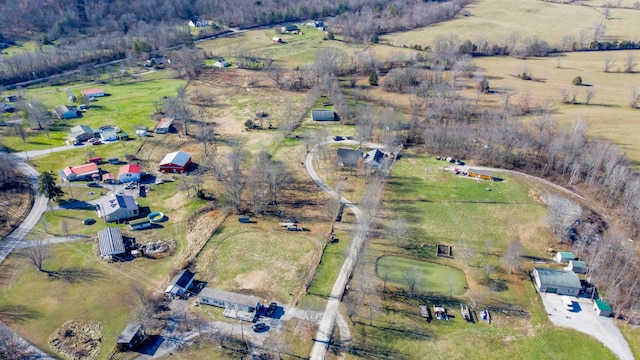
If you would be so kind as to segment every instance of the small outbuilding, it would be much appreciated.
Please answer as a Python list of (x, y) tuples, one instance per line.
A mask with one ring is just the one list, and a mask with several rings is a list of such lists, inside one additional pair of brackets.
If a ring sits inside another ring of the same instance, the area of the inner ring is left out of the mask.
[(184, 173), (188, 167), (191, 163), (191, 155), (187, 153), (181, 151), (177, 151), (166, 155), (159, 164), (159, 171), (163, 172), (174, 173)]
[(187, 293), (192, 285), (195, 277), (195, 274), (188, 270), (182, 270), (176, 274), (176, 275), (171, 281), (169, 285), (165, 291), (165, 295), (166, 294), (173, 297), (188, 297)]
[(160, 134), (166, 134), (170, 132), (170, 129), (174, 121), (174, 118), (166, 118), (166, 117), (161, 119), (156, 128), (155, 133)]
[(554, 260), (558, 263), (568, 263), (571, 261), (576, 259), (575, 255), (571, 252), (557, 252), (555, 258), (554, 256)]
[(577, 274), (571, 271), (535, 267), (532, 274), (536, 288), (539, 292), (554, 293), (561, 295), (565, 295), (578, 296), (582, 288), (580, 280)]
[(213, 65), (214, 67), (223, 68), (230, 67), (231, 65), (230, 63), (223, 59), (218, 59)]
[(121, 233), (120, 228), (108, 227), (98, 232), (98, 239), (99, 243), (100, 253), (102, 257), (108, 257), (125, 253), (124, 241)]
[(129, 324), (117, 339), (117, 344), (121, 347), (125, 349), (132, 349), (145, 340), (146, 336), (143, 327), (139, 324)]
[(260, 299), (254, 296), (234, 293), (206, 287), (200, 291), (199, 296), (200, 303), (224, 308), (227, 309), (233, 309), (245, 312), (255, 312), (260, 306)]
[(565, 270), (580, 274), (586, 274), (587, 270), (585, 262), (581, 261), (574, 260), (570, 260), (568, 265), (569, 266), (565, 267)]
[(293, 33), (299, 31), (299, 28), (295, 25), (285, 25), (287, 26), (282, 26), (280, 30), (281, 30), (282, 33)]
[(335, 112), (331, 110), (312, 110), (311, 113), (311, 117), (313, 121), (335, 121), (336, 119)]
[(129, 223), (131, 230), (141, 230), (145, 229), (150, 228), (152, 224), (150, 219), (146, 217), (138, 219), (129, 221)]
[(603, 300), (598, 299), (594, 301), (594, 309), (598, 314), (600, 316), (607, 317), (611, 317), (613, 314), (612, 309), (608, 302)]

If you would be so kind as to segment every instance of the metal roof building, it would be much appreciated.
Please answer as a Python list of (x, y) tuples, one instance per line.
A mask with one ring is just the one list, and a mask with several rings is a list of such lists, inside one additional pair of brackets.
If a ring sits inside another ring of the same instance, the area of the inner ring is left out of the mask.
[(556, 293), (560, 295), (569, 295), (578, 296), (582, 287), (578, 275), (571, 271), (535, 267), (532, 274), (533, 275), (536, 287), (539, 292)]
[(108, 227), (98, 232), (98, 237), (101, 256), (106, 257), (121, 254), (125, 252), (124, 244), (121, 232), (119, 228)]

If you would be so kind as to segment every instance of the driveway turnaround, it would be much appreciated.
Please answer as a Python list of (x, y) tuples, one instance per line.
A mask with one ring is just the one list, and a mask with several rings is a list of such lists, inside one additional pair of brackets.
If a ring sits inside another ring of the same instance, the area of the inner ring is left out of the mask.
[(630, 347), (619, 330), (614, 323), (612, 318), (599, 316), (593, 308), (593, 304), (590, 298), (583, 298), (571, 297), (573, 304), (574, 310), (570, 311), (564, 308), (560, 295), (545, 293), (541, 293), (542, 299), (550, 320), (556, 325), (571, 328), (594, 337), (602, 343), (608, 348), (621, 360), (634, 360)]

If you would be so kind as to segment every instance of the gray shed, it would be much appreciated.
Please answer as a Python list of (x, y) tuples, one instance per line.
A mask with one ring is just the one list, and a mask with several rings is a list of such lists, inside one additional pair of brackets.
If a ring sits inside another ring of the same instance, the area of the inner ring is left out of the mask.
[(582, 288), (578, 275), (571, 271), (535, 267), (532, 273), (536, 288), (539, 292), (556, 293), (560, 295), (567, 295), (578, 296)]
[(335, 112), (331, 110), (312, 110), (311, 113), (311, 117), (313, 121), (334, 121), (336, 120), (335, 116)]
[(123, 254), (125, 251), (124, 243), (121, 232), (119, 228), (112, 227), (108, 227), (98, 232), (98, 238), (101, 256), (104, 257), (108, 257), (114, 255)]

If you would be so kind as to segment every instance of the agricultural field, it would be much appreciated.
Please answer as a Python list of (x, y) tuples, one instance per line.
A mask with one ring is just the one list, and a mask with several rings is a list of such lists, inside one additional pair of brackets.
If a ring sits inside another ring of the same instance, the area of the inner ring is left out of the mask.
[[(632, 9), (610, 9), (610, 19), (605, 18), (603, 9), (586, 6), (529, 0), (515, 2), (507, 0), (486, 0), (472, 3), (453, 19), (426, 27), (404, 32), (385, 35), (380, 37), (380, 42), (396, 46), (432, 46), (434, 39), (438, 36), (455, 34), (461, 41), (469, 40), (473, 42), (487, 41), (507, 44), (514, 33), (521, 40), (528, 37), (537, 36), (555, 47), (565, 35), (570, 35), (577, 39), (581, 39), (581, 32), (590, 42), (593, 26), (602, 23), (607, 27), (603, 39), (612, 40), (639, 40), (636, 35), (640, 29), (640, 12)], [(589, 0), (588, 5), (597, 5)]]

